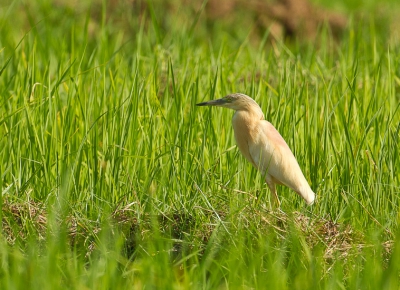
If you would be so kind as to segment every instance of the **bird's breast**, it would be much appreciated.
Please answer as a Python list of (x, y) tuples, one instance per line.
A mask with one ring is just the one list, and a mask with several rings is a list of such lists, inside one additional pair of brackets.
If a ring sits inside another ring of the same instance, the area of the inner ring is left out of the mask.
[(252, 163), (256, 167), (257, 167), (250, 153), (249, 144), (256, 142), (257, 134), (256, 129), (254, 125), (245, 114), (241, 114), (240, 112), (236, 112), (233, 117), (232, 121), (232, 125), (234, 130), (234, 134), (237, 145), (240, 151), (248, 161)]

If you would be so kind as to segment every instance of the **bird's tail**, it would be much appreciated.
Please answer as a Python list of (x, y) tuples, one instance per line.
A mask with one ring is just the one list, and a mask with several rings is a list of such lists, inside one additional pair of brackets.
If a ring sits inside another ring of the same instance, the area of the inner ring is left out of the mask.
[(303, 187), (302, 187), (298, 193), (302, 198), (306, 201), (307, 205), (311, 205), (314, 204), (315, 200), (315, 194), (312, 190), (308, 185)]

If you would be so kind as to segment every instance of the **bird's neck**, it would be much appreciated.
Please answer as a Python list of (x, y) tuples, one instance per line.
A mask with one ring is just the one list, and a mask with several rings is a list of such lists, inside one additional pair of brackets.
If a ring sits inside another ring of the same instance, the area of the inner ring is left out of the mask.
[[(239, 134), (243, 134), (247, 135), (254, 131), (251, 129), (257, 126), (260, 120), (264, 120), (264, 116), (261, 110), (262, 109), (258, 107), (258, 109), (242, 110), (237, 110), (233, 116), (232, 120), (232, 124), (235, 132), (235, 135), (241, 133)], [(247, 136), (247, 138), (251, 138), (251, 136)]]
[(249, 122), (254, 121), (264, 120), (264, 115), (260, 107), (258, 105), (256, 106), (250, 106), (246, 107), (243, 109), (237, 110), (235, 113), (239, 119), (241, 119), (245, 120)]
[(251, 162), (257, 169), (257, 165), (251, 156), (249, 149), (249, 143), (254, 143), (257, 138), (258, 133), (257, 126), (261, 120), (265, 119), (262, 112), (260, 108), (259, 110), (237, 110), (233, 116), (232, 121), (232, 127), (233, 125), (235, 139), (238, 147), (241, 152), (249, 162)]

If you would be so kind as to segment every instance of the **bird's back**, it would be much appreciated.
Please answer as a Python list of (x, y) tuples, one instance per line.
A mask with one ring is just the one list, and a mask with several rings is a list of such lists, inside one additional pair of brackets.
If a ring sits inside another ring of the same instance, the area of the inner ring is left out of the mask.
[(313, 203), (315, 196), (303, 174), (297, 161), (289, 147), (283, 138), (271, 123), (265, 120), (260, 120), (257, 125), (256, 131), (257, 133), (255, 141), (250, 143), (249, 150), (251, 156), (258, 169), (264, 174), (268, 174), (275, 183), (286, 185), (302, 196), (309, 203)]

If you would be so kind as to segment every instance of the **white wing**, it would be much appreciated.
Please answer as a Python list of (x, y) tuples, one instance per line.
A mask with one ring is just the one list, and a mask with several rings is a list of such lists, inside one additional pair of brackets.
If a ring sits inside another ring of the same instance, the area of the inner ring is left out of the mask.
[(299, 192), (304, 185), (304, 184), (308, 184), (292, 152), (282, 137), (272, 124), (267, 121), (263, 120), (259, 122), (257, 130), (258, 134), (257, 134), (255, 142), (249, 146), (249, 151), (252, 158), (260, 171), (264, 174), (269, 174), (275, 182), (283, 184), (293, 189), (294, 191)]

